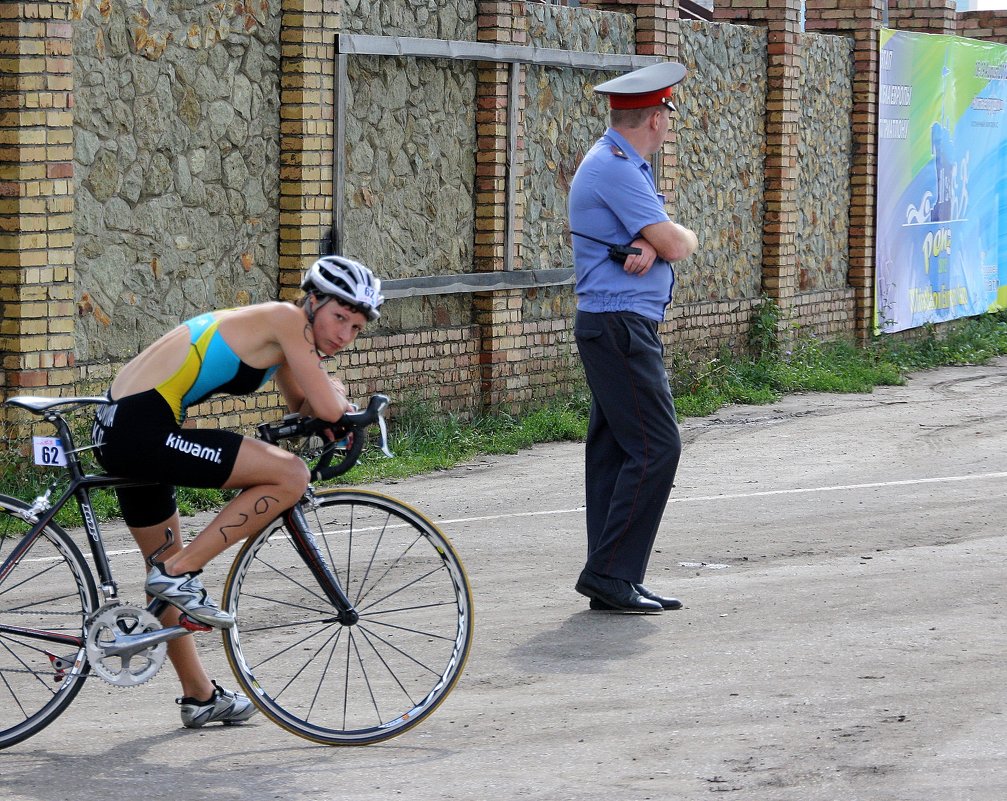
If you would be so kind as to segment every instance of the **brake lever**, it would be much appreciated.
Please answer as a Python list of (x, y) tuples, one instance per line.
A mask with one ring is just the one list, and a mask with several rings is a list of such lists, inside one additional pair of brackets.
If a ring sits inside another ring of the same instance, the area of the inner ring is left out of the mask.
[(362, 418), (371, 417), (375, 418), (369, 424), (377, 423), (380, 433), (380, 449), (387, 458), (395, 458), (388, 444), (388, 434), (385, 413), (389, 405), (389, 399), (385, 395), (375, 394), (370, 400), (366, 409), (346, 415), (347, 419), (355, 417)]
[(388, 442), (388, 438), (387, 425), (384, 416), (384, 409), (379, 413), (378, 420), (378, 424), (380, 435), (380, 448), (386, 458), (394, 458), (394, 454), (390, 449)]

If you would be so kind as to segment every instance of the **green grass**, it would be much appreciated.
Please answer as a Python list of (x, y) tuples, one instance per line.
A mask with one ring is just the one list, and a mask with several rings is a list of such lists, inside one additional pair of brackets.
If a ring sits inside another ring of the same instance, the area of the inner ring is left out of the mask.
[(536, 443), (569, 440), (581, 440), (585, 437), (590, 400), (586, 390), (564, 399), (548, 403), (522, 418), (505, 415), (482, 416), (467, 422), (453, 415), (438, 415), (428, 403), (408, 402), (396, 410), (390, 433), (391, 447), (396, 457), (390, 460), (374, 449), (366, 451), (358, 466), (345, 479), (353, 483), (399, 478), (451, 467), (483, 454), (500, 454), (515, 453)]
[[(910, 336), (877, 338), (864, 347), (841, 341), (824, 342), (796, 333), (789, 348), (783, 342), (778, 309), (766, 300), (757, 310), (749, 343), (752, 356), (744, 357), (724, 353), (716, 359), (694, 363), (678, 356), (671, 381), (680, 418), (706, 416), (729, 404), (768, 404), (791, 392), (867, 393), (877, 386), (902, 384), (908, 372), (950, 365), (980, 364), (1007, 352), (1007, 313), (988, 315), (915, 332)], [(541, 405), (537, 410), (521, 418), (498, 414), (467, 420), (437, 413), (430, 405), (407, 400), (396, 405), (390, 429), (394, 459), (386, 459), (375, 447), (366, 450), (357, 468), (337, 481), (355, 483), (397, 479), (455, 466), (481, 455), (514, 453), (536, 443), (584, 439), (591, 399), (585, 389)], [(0, 452), (0, 493), (31, 499), (40, 493), (54, 474), (40, 471), (8, 443)], [(179, 490), (179, 509), (185, 514), (219, 507), (227, 498), (225, 491)], [(118, 514), (110, 493), (95, 493), (98, 516), (106, 519)], [(66, 526), (81, 524), (75, 508), (58, 518)], [(79, 434), (86, 442), (86, 423), (82, 420)]]

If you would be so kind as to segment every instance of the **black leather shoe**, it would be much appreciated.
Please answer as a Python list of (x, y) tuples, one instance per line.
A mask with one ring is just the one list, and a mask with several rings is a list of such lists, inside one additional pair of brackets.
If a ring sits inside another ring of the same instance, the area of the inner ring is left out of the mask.
[[(598, 574), (585, 568), (582, 572), (575, 587), (576, 591), (591, 599), (591, 608), (598, 609), (606, 608), (611, 611), (638, 612), (661, 612), (663, 608), (660, 603), (643, 597), (631, 582)], [(605, 606), (595, 606), (596, 601)]]
[(642, 584), (635, 584), (634, 586), (638, 593), (643, 597), (658, 603), (666, 610), (677, 610), (682, 608), (683, 604), (679, 599), (672, 597), (662, 596), (650, 590)]
[[(681, 609), (683, 605), (681, 601), (676, 598), (661, 596), (651, 591), (642, 584), (634, 584), (633, 586), (642, 598), (651, 600), (657, 602), (666, 610), (676, 610)], [(617, 609), (596, 598), (592, 598), (589, 605), (591, 609), (601, 611), (618, 611)]]

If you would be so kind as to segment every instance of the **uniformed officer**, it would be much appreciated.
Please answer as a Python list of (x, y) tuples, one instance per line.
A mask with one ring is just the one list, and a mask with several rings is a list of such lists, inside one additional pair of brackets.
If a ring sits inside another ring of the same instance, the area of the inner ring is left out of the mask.
[(658, 329), (671, 299), (674, 280), (670, 263), (688, 257), (699, 247), (695, 232), (670, 220), (655, 184), (648, 158), (660, 150), (669, 131), (673, 88), (686, 75), (684, 66), (671, 61), (646, 67), (595, 86), (595, 91), (610, 97), (610, 127), (583, 159), (570, 188), (569, 213), (573, 243), (577, 301), (575, 337), (593, 399), (586, 448), (587, 560), (575, 589), (590, 599), (591, 609), (655, 613), (683, 606), (677, 599), (660, 596), (643, 585), (646, 568), (679, 461), (681, 442)]

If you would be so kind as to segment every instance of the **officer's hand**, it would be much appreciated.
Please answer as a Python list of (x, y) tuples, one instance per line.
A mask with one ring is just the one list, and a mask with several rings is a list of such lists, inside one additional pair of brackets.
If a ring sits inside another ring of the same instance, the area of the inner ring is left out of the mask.
[(623, 268), (628, 274), (637, 275), (644, 275), (649, 271), (657, 257), (656, 249), (644, 238), (638, 238), (631, 243), (631, 246), (642, 250), (642, 254), (633, 254), (627, 255)]

